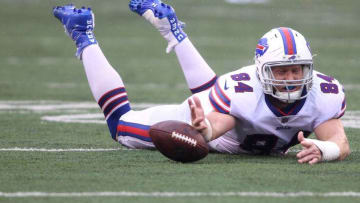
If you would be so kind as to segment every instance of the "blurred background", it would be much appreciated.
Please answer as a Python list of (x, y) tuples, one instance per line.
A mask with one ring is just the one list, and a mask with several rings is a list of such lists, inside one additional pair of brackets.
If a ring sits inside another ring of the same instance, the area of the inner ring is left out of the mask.
[[(92, 100), (81, 62), (74, 57), (75, 45), (65, 34), (62, 25), (52, 16), (52, 7), (72, 2), (79, 6), (83, 5), (92, 7), (96, 17), (95, 35), (107, 58), (120, 74), (125, 82), (131, 102), (180, 102), (190, 94), (174, 53), (165, 54), (166, 42), (152, 26), (139, 16), (129, 10), (127, 0), (76, 0), (72, 1), (58, 0), (0, 0), (0, 100)], [(304, 35), (309, 42), (315, 57), (315, 69), (335, 77), (349, 87), (348, 100), (359, 101), (359, 65), (360, 1), (354, 0), (291, 0), (170, 0), (165, 2), (170, 3), (176, 10), (178, 18), (186, 23), (185, 31), (205, 59), (218, 75), (222, 74), (253, 63), (254, 50), (259, 38), (272, 28), (283, 26), (291, 27)], [(357, 108), (356, 104), (348, 101), (348, 109)]]

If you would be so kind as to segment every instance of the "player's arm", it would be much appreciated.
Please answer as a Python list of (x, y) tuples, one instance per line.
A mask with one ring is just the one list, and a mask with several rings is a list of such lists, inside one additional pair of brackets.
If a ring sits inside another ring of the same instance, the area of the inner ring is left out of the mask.
[[(212, 129), (211, 137), (210, 137), (209, 141), (213, 140), (221, 136), (227, 132), (235, 127), (236, 121), (235, 117), (234, 117), (229, 114), (225, 114), (217, 112), (211, 112), (205, 117), (208, 119), (209, 123), (207, 123), (207, 130)], [(205, 132), (203, 133), (207, 133), (209, 132)]]
[(317, 138), (317, 140), (311, 139), (305, 139), (300, 132), (298, 137), (300, 143), (303, 147), (303, 150), (297, 154), (298, 159), (299, 163), (305, 163), (314, 164), (318, 162), (323, 161), (342, 160), (347, 157), (350, 153), (350, 149), (348, 141), (345, 133), (344, 128), (340, 119), (331, 119), (319, 125), (314, 131)]
[(338, 146), (340, 151), (339, 155), (338, 160), (342, 160), (347, 157), (350, 153), (350, 149), (348, 141), (345, 133), (344, 128), (340, 119), (332, 119), (330, 120), (325, 122), (320, 125), (315, 129), (316, 138), (322, 141), (329, 141), (334, 143)]
[(215, 139), (219, 137), (228, 131), (235, 127), (236, 121), (236, 119), (232, 116), (228, 114), (225, 114), (217, 112), (211, 112), (205, 116), (204, 112), (202, 108), (200, 100), (195, 96), (194, 95), (193, 100), (193, 102), (190, 98), (188, 101), (191, 112), (192, 124), (199, 132), (201, 132), (207, 142), (208, 142)]

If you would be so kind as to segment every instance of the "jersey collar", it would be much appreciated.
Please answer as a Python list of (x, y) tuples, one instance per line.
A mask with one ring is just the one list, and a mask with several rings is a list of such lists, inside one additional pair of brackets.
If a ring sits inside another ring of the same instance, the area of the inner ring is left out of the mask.
[[(306, 96), (304, 99), (298, 100), (295, 102), (282, 109), (275, 107), (271, 102), (272, 99), (273, 101), (273, 97), (271, 95), (265, 94), (265, 101), (270, 110), (278, 117), (288, 116), (295, 115), (300, 111), (305, 103), (306, 100)], [(306, 93), (306, 92), (305, 88), (302, 94)]]

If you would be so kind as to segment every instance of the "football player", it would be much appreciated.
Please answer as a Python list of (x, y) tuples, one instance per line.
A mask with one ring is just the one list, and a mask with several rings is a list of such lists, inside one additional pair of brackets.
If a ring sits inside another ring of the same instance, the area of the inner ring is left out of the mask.
[[(267, 33), (260, 39), (255, 51), (255, 64), (224, 75), (218, 78), (192, 44), (186, 34), (182, 29), (182, 24), (177, 18), (174, 9), (158, 0), (132, 0), (129, 5), (131, 10), (142, 16), (158, 29), (163, 37), (168, 41), (167, 52), (175, 51), (189, 87), (194, 94), (191, 98), (179, 105), (158, 106), (141, 111), (132, 110), (129, 103), (122, 79), (105, 58), (93, 34), (94, 24), (94, 16), (90, 8), (84, 8), (77, 9), (72, 4), (54, 8), (53, 13), (64, 25), (66, 33), (74, 40), (77, 47), (76, 55), (82, 60), (93, 96), (103, 111), (113, 139), (130, 148), (154, 148), (148, 133), (150, 126), (157, 122), (165, 120), (180, 120), (190, 123), (205, 136), (212, 151), (234, 154), (242, 153), (259, 154), (285, 154), (290, 147), (300, 143), (303, 148), (297, 155), (298, 162), (313, 164), (322, 161), (343, 160), (350, 152), (349, 145), (340, 118), (344, 114), (346, 107), (345, 96), (342, 85), (333, 78), (313, 70), (312, 56), (309, 45), (303, 36), (295, 30), (288, 28), (276, 28)], [(317, 139), (311, 139), (305, 138), (314, 132)]]

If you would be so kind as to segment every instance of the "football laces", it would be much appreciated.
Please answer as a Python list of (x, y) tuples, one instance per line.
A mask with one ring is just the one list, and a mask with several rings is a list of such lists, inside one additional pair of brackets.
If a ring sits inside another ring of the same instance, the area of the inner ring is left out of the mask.
[(177, 139), (184, 142), (189, 144), (195, 147), (197, 145), (197, 141), (194, 139), (184, 135), (176, 132), (174, 130), (171, 135), (172, 138)]

